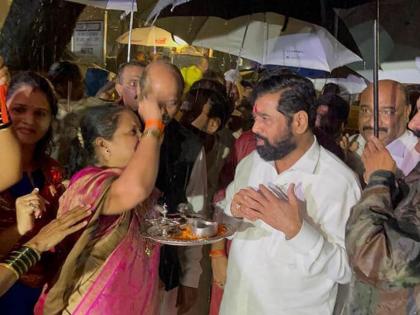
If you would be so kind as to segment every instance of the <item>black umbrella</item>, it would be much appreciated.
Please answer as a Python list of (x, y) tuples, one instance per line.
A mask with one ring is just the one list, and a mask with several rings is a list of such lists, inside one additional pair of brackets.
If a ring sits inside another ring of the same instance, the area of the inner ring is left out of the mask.
[(352, 36), (339, 16), (335, 13), (334, 9), (344, 9), (352, 7), (375, 0), (298, 0), (290, 1), (268, 0), (166, 0), (154, 1), (148, 0), (143, 5), (143, 18), (153, 19), (157, 17), (184, 16), (196, 16), (194, 17), (214, 16), (228, 19), (249, 14), (263, 12), (273, 12), (305, 21), (322, 26), (332, 33), (342, 44), (360, 56), (360, 52)]
[[(370, 54), (373, 48), (373, 72), (374, 94), (374, 134), (378, 137), (378, 70), (380, 61), (391, 60), (413, 59), (420, 54), (420, 44), (418, 40), (418, 32), (420, 25), (420, 1), (416, 0), (385, 0), (381, 1), (377, 0), (372, 3), (367, 3), (357, 7), (345, 10), (340, 10), (339, 14), (343, 19), (348, 27), (352, 29), (356, 29), (361, 25), (369, 25), (369, 22), (373, 22), (373, 28), (364, 33), (370, 34), (373, 41), (372, 45), (365, 54)], [(384, 52), (379, 44), (379, 24), (390, 37), (395, 44), (393, 51)]]

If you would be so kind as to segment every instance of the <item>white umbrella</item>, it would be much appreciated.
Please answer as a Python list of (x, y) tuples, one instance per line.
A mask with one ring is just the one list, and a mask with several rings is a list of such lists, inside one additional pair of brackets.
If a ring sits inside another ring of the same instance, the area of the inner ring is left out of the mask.
[[(378, 72), (378, 80), (383, 80), (387, 79), (396, 81), (400, 82), (404, 84), (420, 84), (420, 68), (414, 60), (409, 61), (391, 62), (385, 62), (381, 64), (381, 68)], [(365, 77), (370, 81), (373, 82), (373, 78), (372, 69), (366, 70), (358, 70), (356, 71)]]
[[(184, 41), (178, 37), (173, 35), (167, 31), (161, 28), (154, 26), (149, 27), (133, 28), (131, 36), (131, 44), (134, 45), (150, 46), (155, 47), (183, 47), (189, 44)], [(122, 44), (128, 44), (129, 40), (129, 32), (127, 32), (118, 37), (116, 41)]]
[[(322, 27), (295, 19), (287, 19), (282, 15), (271, 13), (259, 13), (235, 18), (230, 20), (226, 20), (216, 17), (209, 17), (197, 29), (191, 30), (191, 24), (187, 21), (192, 17), (175, 17), (158, 19), (157, 24), (178, 35), (182, 38), (189, 38), (185, 33), (194, 34), (191, 45), (200, 46), (243, 57), (257, 62), (261, 64), (268, 64), (289, 66), (322, 70), (331, 72), (335, 68), (356, 61), (361, 61), (361, 58), (338, 42), (331, 34)], [(186, 24), (183, 31), (178, 27), (183, 20)]]
[(66, 0), (68, 1), (82, 4), (99, 8), (109, 10), (119, 10), (128, 12), (132, 10), (132, 8), (135, 13), (137, 10), (137, 4), (135, 0), (134, 3), (134, 7), (133, 5), (133, 1), (131, 0)]
[[(129, 38), (131, 39), (131, 34), (133, 27), (133, 22), (134, 14), (137, 10), (137, 0), (68, 0), (66, 1), (74, 2), (103, 9), (108, 10), (121, 10), (130, 13)], [(131, 40), (130, 39), (128, 42), (128, 47), (127, 62), (131, 61), (130, 60), (131, 44)]]
[(321, 91), (324, 86), (329, 83), (333, 83), (339, 85), (337, 86), (343, 87), (348, 94), (358, 94), (362, 92), (367, 86), (366, 81), (362, 78), (354, 75), (350, 75), (345, 78), (323, 78), (311, 79), (314, 85), (317, 90)]

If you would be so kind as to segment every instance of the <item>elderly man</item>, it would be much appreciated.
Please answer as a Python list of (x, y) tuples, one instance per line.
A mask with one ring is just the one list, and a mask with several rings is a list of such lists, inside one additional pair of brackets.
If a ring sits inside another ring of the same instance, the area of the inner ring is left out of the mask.
[[(411, 131), (407, 129), (411, 108), (406, 90), (404, 86), (398, 82), (389, 80), (383, 80), (379, 82), (379, 139), (386, 147), (395, 161), (397, 167), (404, 175), (408, 175), (420, 160), (420, 153), (415, 150), (417, 142), (417, 138)], [(364, 169), (361, 158), (366, 142), (373, 134), (373, 85), (369, 85), (361, 94), (360, 98), (359, 121), (359, 134), (348, 141), (344, 138), (341, 144), (343, 149), (347, 150), (347, 161), (350, 167), (362, 177)]]
[(123, 104), (130, 107), (134, 112), (137, 112), (138, 103), (137, 96), (137, 87), (141, 76), (145, 68), (146, 64), (136, 61), (132, 61), (123, 64), (119, 67), (116, 81), (115, 88), (117, 92), (120, 97)]
[(237, 167), (235, 177), (226, 194), (226, 213), (244, 219), (233, 239), (228, 264), (227, 279), (220, 314), (224, 315), (285, 314), (332, 314), (335, 306), (338, 284), (348, 283), (351, 278), (351, 271), (344, 246), (345, 225), (351, 208), (360, 197), (360, 188), (354, 173), (335, 156), (319, 145), (312, 131), (315, 121), (315, 92), (312, 83), (307, 79), (294, 75), (280, 75), (269, 77), (258, 84), (255, 91), (254, 115), (255, 119), (253, 130), (257, 139), (257, 149), (243, 160)]
[[(391, 150), (375, 137), (371, 137), (365, 146), (362, 157), (367, 185), (362, 194), (362, 198), (352, 210), (351, 216), (347, 224), (346, 239), (346, 246), (356, 278), (351, 287), (351, 297), (347, 312), (349, 314), (367, 315), (374, 314), (382, 315), (395, 314), (420, 314), (420, 308), (420, 197), (420, 164), (415, 165), (405, 177), (397, 172), (398, 160), (395, 160)], [(420, 112), (410, 120), (409, 127), (414, 133), (417, 139), (416, 143), (411, 147), (420, 153)], [(379, 90), (381, 94), (391, 98), (392, 90)]]
[[(204, 150), (197, 136), (191, 131), (183, 127), (173, 118), (179, 109), (183, 86), (183, 79), (177, 67), (164, 61), (155, 61), (146, 67), (140, 81), (140, 88), (142, 96), (153, 93), (164, 110), (165, 136), (161, 147), (160, 164), (156, 187), (164, 194), (159, 202), (167, 204), (169, 213), (176, 212), (179, 203), (189, 203), (195, 212), (205, 213), (205, 200), (207, 193), (207, 175)], [(186, 312), (196, 300), (201, 271), (200, 261), (202, 257), (202, 247), (191, 247), (179, 248), (171, 246), (162, 246), (161, 251), (160, 275), (167, 291), (163, 296), (161, 314), (166, 315)]]

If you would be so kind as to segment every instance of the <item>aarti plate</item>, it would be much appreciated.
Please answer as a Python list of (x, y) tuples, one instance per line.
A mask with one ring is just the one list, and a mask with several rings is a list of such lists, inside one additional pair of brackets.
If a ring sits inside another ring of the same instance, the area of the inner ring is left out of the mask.
[(141, 232), (142, 236), (160, 243), (169, 245), (178, 246), (194, 246), (210, 244), (215, 243), (223, 239), (231, 236), (235, 233), (235, 229), (232, 225), (223, 223), (224, 229), (216, 235), (211, 237), (206, 238), (190, 239), (184, 239), (176, 238), (170, 235), (166, 236), (161, 235), (159, 227), (151, 224), (147, 222)]

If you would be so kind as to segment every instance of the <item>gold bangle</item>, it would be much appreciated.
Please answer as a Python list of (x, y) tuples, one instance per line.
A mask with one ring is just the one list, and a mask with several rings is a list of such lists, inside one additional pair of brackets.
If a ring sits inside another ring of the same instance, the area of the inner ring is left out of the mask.
[(19, 276), (25, 273), (34, 265), (40, 260), (41, 256), (39, 252), (30, 247), (26, 246), (22, 246), (22, 247), (18, 249), (11, 252), (11, 254), (3, 260), (3, 263), (14, 269)]
[(28, 245), (23, 245), (24, 248), (28, 248), (29, 249), (28, 253), (31, 254), (32, 257), (34, 257), (36, 262), (40, 260), (41, 258), (41, 253), (39, 251)]
[(5, 263), (0, 263), (0, 266), (2, 266), (7, 269), (13, 272), (16, 277), (16, 279), (19, 279), (20, 277), (19, 273), (11, 266)]
[(162, 136), (162, 132), (160, 130), (156, 129), (145, 129), (141, 136), (142, 138), (150, 135), (151, 136), (155, 137), (156, 139), (160, 140)]

